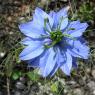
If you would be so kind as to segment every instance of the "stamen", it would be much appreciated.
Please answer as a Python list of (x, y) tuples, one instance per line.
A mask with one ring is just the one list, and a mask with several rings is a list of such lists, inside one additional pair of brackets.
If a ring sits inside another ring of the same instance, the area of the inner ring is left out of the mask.
[(62, 40), (63, 36), (61, 31), (57, 30), (58, 31), (50, 32), (50, 36), (52, 40), (53, 41), (60, 42)]
[(71, 30), (75, 30), (75, 28), (69, 28), (68, 31)]
[(56, 41), (52, 42), (50, 45), (46, 45), (45, 43), (44, 47), (47, 49), (53, 47), (56, 43)]
[(45, 18), (44, 21), (44, 27), (45, 31), (50, 32), (47, 28), (46, 26), (47, 22), (49, 22), (48, 18)]
[(64, 19), (68, 17), (63, 17), (63, 15), (60, 19), (59, 24), (57, 28), (59, 31), (61, 26), (61, 25)]
[(71, 36), (72, 35), (67, 34), (63, 34), (65, 38), (66, 37), (67, 37), (73, 40), (76, 40), (76, 38)]

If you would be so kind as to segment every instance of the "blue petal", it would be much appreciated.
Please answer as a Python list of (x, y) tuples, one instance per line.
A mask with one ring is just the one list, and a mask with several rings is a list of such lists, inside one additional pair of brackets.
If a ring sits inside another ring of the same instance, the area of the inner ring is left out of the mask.
[(33, 59), (27, 61), (28, 65), (28, 67), (39, 67), (39, 58), (41, 57), (37, 57)]
[(43, 53), (44, 49), (44, 47), (42, 46), (37, 45), (39, 46), (35, 48), (31, 45), (29, 46), (27, 46), (20, 54), (20, 59), (23, 60), (29, 60), (37, 57)]
[(44, 27), (44, 18), (42, 18), (42, 16), (37, 13), (35, 9), (35, 13), (33, 15), (33, 20), (37, 23), (38, 23), (39, 26)]
[(89, 47), (84, 44), (83, 44), (78, 40), (72, 40), (68, 41), (68, 42), (71, 47), (72, 48), (68, 48), (70, 49), (68, 50), (71, 55), (75, 57), (79, 57), (84, 59), (88, 59), (89, 55)]
[(27, 45), (31, 45), (31, 48), (34, 49), (42, 45), (43, 45), (44, 41), (45, 40), (37, 39), (38, 40), (34, 39), (30, 38), (31, 37), (28, 37), (24, 38), (21, 42), (21, 44)]
[[(43, 77), (45, 77), (49, 75), (53, 69), (56, 63), (56, 59), (54, 50), (52, 49), (54, 48), (50, 48), (49, 50), (49, 54), (44, 57), (43, 59), (47, 59), (46, 60), (43, 67), (42, 69), (41, 67), (42, 71), (41, 69)], [(43, 63), (43, 62), (42, 61), (42, 63)]]
[(19, 28), (21, 31), (23, 33), (27, 36), (34, 38), (38, 38), (41, 37), (42, 34), (45, 34), (45, 32), (42, 26), (38, 25), (39, 24), (35, 21), (29, 21), (31, 22), (21, 24), (20, 23)]
[[(73, 21), (73, 23), (72, 21), (68, 27), (68, 32), (67, 33), (71, 35), (73, 37), (78, 37), (82, 36), (83, 32), (85, 32), (85, 31), (88, 26), (88, 24), (86, 23), (81, 23), (78, 21)], [(73, 29), (73, 30), (72, 31), (72, 29)]]
[(79, 37), (76, 39), (80, 41), (82, 45), (88, 45), (88, 43), (83, 37)]
[(52, 11), (50, 11), (49, 16), (52, 17), (53, 21), (54, 21), (56, 16), (56, 12)]
[(77, 53), (73, 50), (72, 49), (70, 46), (67, 50), (73, 57), (77, 57), (82, 58), (84, 57), (82, 56), (77, 52)]
[(64, 51), (62, 50), (64, 49), (57, 48), (56, 53), (57, 51), (56, 55), (56, 59), (57, 61), (54, 68), (50, 74), (51, 78), (53, 76), (60, 66), (61, 67), (66, 61), (66, 56)]
[[(68, 11), (67, 7), (60, 10), (60, 11), (56, 13), (57, 12), (52, 11), (48, 14), (53, 18), (54, 24), (53, 23), (53, 28), (57, 28), (60, 23), (61, 23), (60, 27), (60, 31), (61, 30), (65, 29), (68, 24), (67, 11)], [(63, 20), (60, 19), (63, 18)]]
[(64, 18), (61, 23), (60, 31), (61, 30), (62, 30), (66, 28), (68, 24), (68, 18)]
[[(34, 41), (29, 37), (24, 38), (21, 42), (21, 44), (28, 45), (34, 45)], [(39, 41), (38, 40), (38, 42), (39, 42)]]
[(54, 68), (53, 69), (49, 75), (50, 77), (54, 76), (54, 75), (58, 69), (59, 68), (58, 64), (55, 64)]
[(40, 22), (44, 24), (44, 21), (47, 17), (49, 20), (49, 22), (52, 28), (54, 21), (53, 23), (53, 19), (45, 12), (41, 9), (40, 8), (36, 8), (35, 11), (35, 15), (36, 15), (40, 16), (43, 20), (43, 22)]
[(57, 48), (57, 54), (56, 55), (57, 59), (57, 63), (59, 67), (64, 64), (64, 63), (66, 60), (65, 56), (66, 56), (64, 51), (62, 50), (64, 49), (61, 49)]
[(50, 74), (51, 78), (53, 76), (60, 66), (62, 66), (62, 65), (65, 61), (64, 56), (65, 55), (61, 53), (63, 52), (59, 50), (61, 49), (57, 48), (56, 53), (57, 51), (56, 55), (56, 59), (57, 61), (51, 73)]
[(44, 52), (43, 55), (42, 54), (39, 61), (39, 65), (41, 69), (41, 73), (43, 73), (44, 69), (45, 68), (47, 59), (50, 52), (48, 50)]
[(43, 72), (44, 69), (43, 68), (45, 67), (46, 63), (47, 60), (46, 60), (49, 54), (49, 52), (48, 51), (44, 51), (41, 55), (33, 59), (27, 61), (29, 67), (36, 67), (41, 68), (41, 71), (39, 72)]
[(77, 58), (76, 57), (72, 57), (72, 67), (76, 69), (78, 67)]
[(66, 75), (70, 75), (71, 70), (72, 66), (72, 57), (67, 51), (66, 53), (66, 61), (61, 67), (62, 70)]
[(40, 67), (39, 71), (40, 75), (43, 75), (44, 69), (45, 68), (47, 59), (50, 52), (47, 50), (40, 56), (39, 63), (39, 67)]
[(67, 13), (68, 11), (66, 6), (65, 8), (61, 9), (57, 14), (57, 18), (59, 21), (61, 17), (65, 17), (63, 18), (67, 17)]
[(57, 27), (58, 22), (56, 20), (57, 15), (56, 12), (52, 11), (51, 10), (49, 14), (52, 18), (54, 23), (53, 24), (53, 28), (56, 29)]
[[(66, 6), (65, 8), (61, 9), (57, 14), (57, 17), (55, 19), (57, 24), (58, 22), (58, 25), (61, 21), (61, 23), (60, 29), (62, 30), (66, 28), (68, 24), (68, 19), (67, 14), (68, 10)], [(63, 18), (62, 20), (60, 19)]]

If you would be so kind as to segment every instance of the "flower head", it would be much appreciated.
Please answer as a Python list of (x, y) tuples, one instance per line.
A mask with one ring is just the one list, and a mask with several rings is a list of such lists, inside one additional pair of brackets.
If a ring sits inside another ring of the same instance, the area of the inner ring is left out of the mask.
[(29, 21), (31, 22), (24, 23), (19, 25), (19, 27), (21, 31), (26, 37), (26, 38), (22, 40), (22, 44), (26, 45), (26, 48), (21, 52), (20, 57), (21, 60), (26, 60), (31, 66), (39, 68), (40, 72), (40, 73), (43, 77), (52, 76), (54, 75), (56, 71), (60, 68), (66, 75), (70, 75), (70, 74), (72, 67), (77, 67), (77, 57), (85, 59), (87, 59), (89, 54), (89, 48), (90, 47), (86, 46), (86, 42), (83, 38), (82, 35), (85, 31), (88, 26), (88, 24), (86, 23), (80, 23), (80, 21), (79, 20), (75, 21), (72, 21), (68, 20), (68, 16), (67, 14), (68, 10), (67, 7), (62, 9), (58, 12), (51, 11), (49, 14), (45, 13), (44, 11), (39, 8), (36, 8), (33, 16), (33, 20)]

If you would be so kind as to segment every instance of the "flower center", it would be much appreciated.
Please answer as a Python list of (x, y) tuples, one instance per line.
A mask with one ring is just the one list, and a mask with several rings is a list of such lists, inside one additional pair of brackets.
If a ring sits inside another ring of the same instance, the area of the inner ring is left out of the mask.
[(63, 34), (59, 29), (55, 31), (51, 31), (50, 34), (50, 39), (53, 41), (49, 44), (44, 44), (45, 48), (51, 48), (52, 47), (61, 41), (62, 41), (63, 37), (66, 37), (73, 40), (77, 40), (75, 38), (68, 34), (63, 33), (65, 34)]
[(49, 48), (52, 47), (61, 41), (63, 37), (64, 36), (60, 30), (56, 30), (58, 31), (54, 31), (50, 32), (50, 38), (52, 41), (50, 45), (45, 45), (44, 44), (45, 48)]
[(53, 42), (57, 43), (61, 41), (63, 37), (63, 35), (61, 31), (59, 30), (55, 31), (50, 32), (50, 37)]

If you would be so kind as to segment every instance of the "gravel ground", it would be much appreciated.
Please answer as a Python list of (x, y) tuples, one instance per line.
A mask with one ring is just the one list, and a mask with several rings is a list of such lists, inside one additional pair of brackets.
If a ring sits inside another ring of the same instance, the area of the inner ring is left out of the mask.
[[(10, 95), (95, 95), (95, 32), (94, 30), (92, 30), (86, 34), (86, 38), (88, 41), (91, 48), (91, 56), (88, 60), (84, 60), (80, 61), (80, 64), (78, 70), (75, 70), (71, 77), (67, 77), (61, 74), (58, 76), (55, 75), (51, 82), (48, 78), (45, 82), (45, 79), (40, 78), (40, 80), (36, 82), (32, 81), (31, 81), (24, 76), (25, 77), (20, 77), (20, 78), (14, 81), (15, 80), (10, 79)], [(47, 6), (48, 8), (48, 10), (58, 10), (63, 7), (67, 5), (72, 5), (70, 1), (68, 0), (51, 0), (51, 3), (50, 1), (42, 0), (4, 0), (0, 0), (0, 63), (4, 62), (3, 61), (8, 55), (10, 49), (21, 40), (22, 36), (22, 35), (19, 31), (18, 27), (19, 23), (29, 20), (31, 20), (30, 19), (32, 15), (31, 13), (34, 11), (35, 7), (39, 6), (45, 9)], [(8, 95), (6, 84), (7, 79), (6, 76), (3, 76), (3, 78), (0, 74), (0, 95)], [(56, 93), (56, 91), (51, 91), (51, 84), (54, 83), (59, 85), (58, 88), (59, 92)], [(80, 0), (76, 2), (77, 6), (78, 9), (81, 4), (83, 3), (81, 2), (86, 2), (90, 0)], [(89, 19), (90, 26), (91, 24), (91, 29), (93, 29), (94, 29), (95, 25), (95, 19), (91, 21)], [(24, 67), (21, 65), (19, 65), (23, 67), (19, 67), (17, 64), (15, 68), (27, 68), (25, 64)], [(3, 68), (0, 64), (0, 70), (4, 70), (3, 69)], [(94, 0), (91, 0), (89, 1), (94, 3)], [(14, 64), (15, 66), (15, 61), (12, 61)], [(24, 69), (24, 73), (26, 70), (28, 69)], [(94, 10), (95, 8), (95, 7), (93, 8)], [(1, 71), (0, 72), (1, 74)]]

